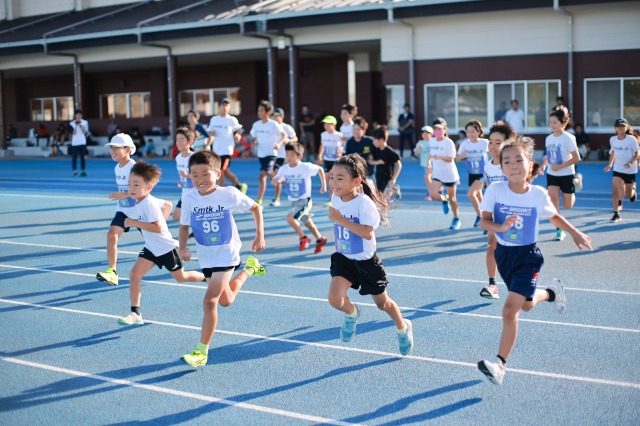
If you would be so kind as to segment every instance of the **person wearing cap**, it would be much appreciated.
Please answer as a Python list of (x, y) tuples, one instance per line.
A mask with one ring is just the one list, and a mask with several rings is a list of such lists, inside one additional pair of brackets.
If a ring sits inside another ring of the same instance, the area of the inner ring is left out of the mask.
[(614, 223), (621, 221), (620, 211), (622, 208), (622, 202), (625, 195), (632, 203), (636, 201), (637, 196), (636, 187), (636, 175), (638, 171), (638, 163), (639, 151), (638, 142), (632, 134), (631, 126), (625, 118), (620, 118), (615, 121), (614, 126), (616, 134), (610, 138), (610, 155), (608, 164), (603, 171), (608, 172), (613, 170), (612, 183), (612, 201), (614, 214), (610, 222)]
[(230, 179), (228, 180), (245, 195), (249, 186), (245, 183), (241, 183), (234, 173), (230, 170), (230, 165), (233, 155), (236, 143), (240, 142), (242, 135), (242, 130), (243, 126), (239, 123), (236, 117), (230, 115), (230, 100), (227, 98), (221, 98), (218, 103), (219, 107), (218, 110), (219, 114), (211, 118), (207, 131), (210, 138), (213, 144), (213, 150), (221, 159), (221, 171), (223, 172), (220, 177), (218, 183), (221, 187), (225, 185), (225, 178)]
[[(333, 166), (334, 161), (338, 159), (342, 155), (344, 148), (343, 137), (342, 133), (336, 131), (337, 120), (334, 116), (328, 115), (322, 121), (325, 131), (321, 133), (317, 165), (323, 165), (326, 173), (330, 172)], [(332, 201), (327, 202), (324, 206), (330, 206)]]
[(419, 157), (421, 167), (425, 169), (424, 179), (426, 184), (427, 192), (426, 201), (431, 201), (431, 197), (429, 195), (429, 190), (432, 180), (432, 168), (428, 165), (428, 161), (430, 154), (430, 141), (433, 136), (434, 129), (430, 126), (426, 125), (421, 128), (421, 140), (417, 143), (413, 153), (413, 155)]
[[(281, 145), (277, 152), (277, 156), (272, 176), (275, 176), (280, 168), (285, 164), (285, 158), (286, 154), (285, 147), (286, 143), (298, 142), (298, 138), (292, 126), (284, 122), (284, 118), (285, 114), (283, 108), (275, 108), (272, 116), (275, 121), (280, 124), (287, 135), (287, 139), (285, 144)], [(279, 207), (282, 205), (280, 199), (282, 188), (282, 183), (277, 183), (275, 186), (275, 195), (270, 205), (275, 207)]]
[[(118, 256), (118, 242), (121, 235), (130, 230), (125, 225), (125, 220), (129, 217), (133, 217), (136, 200), (130, 196), (128, 184), (131, 170), (135, 162), (131, 157), (137, 150), (132, 139), (128, 134), (118, 133), (104, 146), (109, 146), (111, 158), (118, 163), (114, 169), (117, 187), (117, 191), (109, 194), (108, 199), (118, 201), (117, 210), (107, 233), (107, 252), (108, 266), (107, 270), (96, 274), (97, 279), (110, 285), (118, 285), (118, 276), (116, 268)], [(173, 206), (169, 201), (157, 199), (166, 220), (169, 215)]]
[(206, 149), (210, 151), (213, 140), (213, 138), (209, 133), (205, 127), (199, 121), (200, 115), (198, 111), (192, 109), (188, 111), (187, 118), (188, 123), (190, 128), (194, 131), (196, 135), (196, 139), (193, 145), (192, 150)]
[(267, 183), (267, 176), (273, 177), (273, 175), (278, 149), (284, 144), (287, 139), (287, 135), (280, 124), (270, 118), (273, 110), (273, 106), (270, 101), (263, 100), (259, 103), (258, 110), (258, 114), (259, 120), (253, 123), (250, 134), (253, 139), (253, 143), (256, 147), (257, 153), (260, 163), (259, 186), (256, 203), (262, 205)]
[(75, 120), (70, 122), (71, 132), (72, 162), (73, 176), (78, 177), (77, 166), (77, 158), (80, 157), (81, 169), (81, 176), (86, 177), (87, 175), (85, 170), (87, 149), (87, 139), (90, 134), (89, 126), (87, 121), (83, 119), (83, 113), (78, 109), (75, 114)]

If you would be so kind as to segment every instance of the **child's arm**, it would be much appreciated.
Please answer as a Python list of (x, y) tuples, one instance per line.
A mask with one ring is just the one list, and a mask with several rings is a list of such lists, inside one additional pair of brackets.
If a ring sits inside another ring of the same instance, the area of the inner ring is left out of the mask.
[(402, 168), (402, 163), (399, 159), (395, 164), (394, 171), (394, 173), (389, 184), (393, 186), (395, 184), (398, 177)]
[(615, 151), (611, 150), (608, 164), (604, 169), (605, 172), (610, 172), (614, 163), (615, 157)]
[(322, 166), (323, 162), (324, 146), (322, 142), (321, 142), (319, 146), (317, 164)]
[(124, 222), (125, 227), (129, 228), (130, 227), (135, 227), (149, 232), (156, 233), (161, 233), (162, 229), (160, 224), (158, 221), (149, 223), (130, 218), (126, 218)]
[(518, 219), (518, 215), (512, 215), (508, 217), (503, 224), (498, 224), (493, 221), (493, 214), (490, 212), (482, 211), (482, 218), (480, 224), (481, 227), (485, 230), (493, 232), (504, 232), (514, 226)]
[(582, 251), (583, 247), (587, 248), (592, 251), (591, 238), (577, 229), (572, 225), (563, 217), (559, 215), (554, 216), (550, 218), (551, 223), (557, 228), (559, 228), (565, 231), (571, 235), (577, 247)]
[(357, 224), (343, 217), (339, 210), (329, 206), (329, 219), (341, 226), (347, 229), (353, 233), (367, 240), (371, 240), (374, 235), (374, 231), (373, 227), (369, 225)]
[(454, 161), (457, 162), (458, 162), (466, 158), (467, 158), (468, 154), (466, 150), (462, 152), (459, 151), (457, 156), (455, 157)]
[(161, 209), (163, 216), (165, 219), (166, 220), (168, 219), (171, 213), (173, 207), (173, 203), (170, 202), (165, 200), (163, 205), (162, 205)]
[(264, 232), (263, 222), (262, 209), (257, 203), (254, 203), (250, 210), (253, 216), (256, 226), (256, 235), (252, 244), (252, 251), (256, 253), (263, 251), (265, 247)]
[(185, 171), (184, 170), (180, 170), (179, 173), (182, 177), (189, 179), (191, 178), (191, 175)]
[(113, 192), (111, 193), (110, 193), (108, 198), (111, 200), (120, 200), (125, 199), (129, 197), (129, 193), (127, 192)]
[(191, 261), (191, 251), (187, 248), (187, 244), (189, 233), (189, 229), (190, 229), (189, 225), (180, 225), (179, 232), (179, 253), (182, 260), (187, 261)]
[(431, 158), (436, 159), (438, 159), (447, 162), (452, 162), (454, 161), (454, 157), (450, 157), (438, 155), (432, 155)]
[(574, 151), (569, 154), (571, 154), (571, 158), (565, 162), (560, 164), (555, 164), (551, 165), (551, 170), (556, 171), (560, 170), (566, 167), (568, 167), (574, 164), (577, 164), (580, 160), (580, 156), (578, 152), (579, 151)]
[(283, 178), (283, 174), (281, 171), (282, 169), (280, 168), (276, 174), (271, 180), (272, 185), (276, 186), (278, 184), (286, 180), (287, 179)]
[(326, 175), (323, 169), (321, 167), (318, 171), (318, 175), (320, 179), (321, 183), (321, 186), (320, 193), (323, 194), (326, 192)]

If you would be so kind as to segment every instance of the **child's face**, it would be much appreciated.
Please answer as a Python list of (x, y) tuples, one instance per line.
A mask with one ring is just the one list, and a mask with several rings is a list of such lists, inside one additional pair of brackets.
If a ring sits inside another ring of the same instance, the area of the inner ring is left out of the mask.
[(625, 133), (626, 135), (627, 127), (625, 126), (616, 126), (615, 129), (616, 134), (621, 137), (624, 137)]
[(328, 133), (332, 133), (335, 132), (335, 125), (330, 123), (324, 123), (324, 128)]
[(350, 114), (347, 110), (343, 109), (342, 111), (341, 109), (340, 117), (343, 122), (348, 122), (351, 120), (351, 116)]
[(146, 197), (150, 192), (153, 186), (151, 183), (146, 183), (142, 177), (132, 173), (129, 178), (128, 187), (129, 192), (132, 198), (137, 199), (135, 200), (140, 201)]
[(364, 129), (362, 129), (359, 125), (355, 124), (353, 126), (353, 135), (356, 139), (360, 139), (364, 137), (365, 133)]
[(385, 143), (384, 139), (380, 139), (374, 138), (373, 141), (374, 146), (377, 148), (383, 148)]
[(193, 113), (189, 113), (187, 117), (189, 123), (197, 123), (198, 119), (197, 118)]
[(557, 117), (554, 116), (550, 116), (552, 117), (549, 117), (549, 125), (552, 131), (552, 132), (556, 133), (561, 132), (564, 128), (564, 126), (560, 120), (559, 121)]
[(480, 132), (473, 126), (469, 126), (465, 129), (468, 139), (473, 142), (477, 141), (480, 135)]
[(333, 194), (341, 198), (349, 194), (356, 195), (357, 189), (363, 180), (360, 178), (354, 178), (348, 173), (347, 168), (341, 165), (334, 165), (330, 172), (330, 186)]
[(284, 123), (283, 122), (283, 117), (280, 115), (274, 115), (273, 114), (272, 119), (280, 124)]
[(130, 148), (128, 147), (119, 147), (111, 146), (110, 149), (110, 154), (113, 160), (117, 162), (120, 162), (124, 160), (129, 158)]
[(424, 131), (421, 134), (422, 139), (426, 141), (429, 141), (431, 139), (432, 135), (431, 133)]
[(286, 150), (285, 153), (285, 158), (287, 163), (290, 167), (294, 167), (298, 165), (302, 158), (302, 154), (297, 154), (295, 151), (291, 150)]
[(502, 151), (502, 159), (501, 166), (503, 175), (505, 176), (510, 183), (519, 183), (526, 182), (532, 170), (533, 163), (526, 156), (522, 148), (518, 147), (508, 147)]
[(230, 104), (225, 102), (221, 105), (219, 105), (218, 111), (220, 115), (224, 116), (228, 114), (230, 110)]
[(259, 106), (257, 111), (258, 117), (260, 120), (264, 120), (268, 118), (270, 114), (267, 112), (263, 106)]
[(500, 148), (505, 141), (505, 137), (502, 133), (494, 132), (489, 135), (488, 149), (493, 158), (499, 158)]
[(182, 152), (187, 151), (190, 147), (192, 145), (193, 141), (188, 140), (183, 134), (177, 134), (176, 137), (176, 145), (178, 149)]
[(215, 188), (218, 179), (220, 178), (221, 172), (220, 170), (213, 170), (211, 166), (207, 164), (195, 164), (190, 167), (190, 172), (193, 185), (199, 193), (204, 194), (212, 192)]

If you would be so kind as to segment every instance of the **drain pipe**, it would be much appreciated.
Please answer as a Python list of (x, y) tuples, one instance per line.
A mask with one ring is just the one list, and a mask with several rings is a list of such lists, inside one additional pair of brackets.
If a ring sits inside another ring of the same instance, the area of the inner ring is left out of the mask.
[(409, 70), (409, 103), (412, 111), (415, 115), (415, 45), (415, 29), (413, 25), (401, 19), (399, 20), (395, 19), (394, 14), (394, 9), (392, 8), (387, 9), (388, 15), (388, 22), (391, 24), (398, 24), (409, 28), (410, 29)]
[[(257, 34), (250, 34), (245, 31), (244, 21), (239, 22), (241, 35), (248, 37), (256, 38), (268, 41), (267, 52), (268, 76), (268, 92), (269, 101), (273, 104), (275, 104), (275, 96), (274, 92), (275, 88), (274, 75), (274, 65), (272, 56), (273, 54), (273, 42), (271, 37), (265, 35)], [(266, 27), (266, 21), (263, 26)]]
[[(559, 5), (559, 0), (553, 0), (553, 10), (558, 13), (567, 16), (568, 20), (569, 37), (568, 52), (567, 65), (568, 63), (568, 77), (567, 79), (568, 83), (567, 94), (568, 98), (569, 108), (573, 108), (573, 102), (574, 86), (573, 77), (574, 71), (573, 51), (574, 47), (573, 42), (574, 42), (573, 25), (573, 15), (564, 8)], [(569, 113), (573, 113), (572, 109)]]
[(291, 126), (295, 129), (297, 129), (297, 101), (296, 78), (296, 73), (297, 65), (294, 48), (294, 41), (293, 36), (284, 33), (280, 36), (287, 38), (289, 41), (289, 47), (288, 51), (289, 59), (289, 87), (290, 109), (289, 114)]
[(71, 57), (74, 61), (73, 65), (74, 79), (74, 111), (82, 110), (82, 103), (80, 97), (81, 86), (80, 77), (79, 65), (78, 58), (76, 54), (61, 52), (50, 52), (48, 49), (48, 45), (45, 37), (44, 42), (44, 53), (47, 55), (58, 56)]

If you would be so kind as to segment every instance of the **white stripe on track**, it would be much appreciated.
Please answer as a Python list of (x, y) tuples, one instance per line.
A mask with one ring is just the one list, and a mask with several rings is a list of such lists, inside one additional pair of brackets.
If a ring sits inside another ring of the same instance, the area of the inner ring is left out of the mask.
[[(457, 278), (432, 276), (391, 273), (387, 273), (387, 276), (406, 278), (410, 278), (431, 280), (451, 282), (475, 283), (486, 284), (486, 280), (477, 280)], [(56, 248), (60, 249), (84, 251), (106, 252), (106, 249), (99, 249), (76, 247), (39, 244), (0, 240), (0, 244), (8, 244), (48, 248)], [(640, 296), (640, 292), (634, 292), (613, 290), (580, 288), (570, 287), (563, 287), (567, 290), (587, 292), (625, 295)], [(323, 268), (297, 265), (279, 264), (265, 262), (264, 265), (268, 266), (294, 269), (328, 271), (328, 268)], [(125, 254), (136, 255), (140, 252), (123, 251), (119, 249), (118, 253)], [(192, 261), (199, 260), (194, 255)], [(497, 282), (498, 285), (505, 285), (501, 282)]]
[(344, 426), (355, 424), (338, 420), (304, 414), (300, 413), (241, 402), (232, 401), (222, 398), (182, 391), (154, 385), (150, 385), (122, 379), (117, 379), (105, 376), (43, 364), (15, 358), (4, 357), (0, 357), (3, 361), (26, 366), (55, 372), (74, 376), (88, 378), (103, 382), (112, 383), (169, 395), (203, 401), (209, 403), (217, 403), (238, 408), (301, 420), (316, 423)]
[[(523, 318), (519, 318), (520, 322), (579, 328), (592, 329), (607, 331), (630, 333), (640, 333), (640, 329), (636, 329), (586, 324), (561, 322)], [(402, 311), (410, 311), (450, 315), (455, 316), (502, 320), (501, 316), (463, 312), (458, 312), (454, 310), (440, 310), (398, 306)], [(311, 301), (315, 302), (328, 303), (327, 299), (302, 296), (241, 290), (240, 293), (266, 297), (270, 297)], [(94, 277), (94, 275), (84, 273), (38, 268), (23, 267), (12, 265), (0, 264), (0, 268), (30, 270), (86, 277)], [(148, 280), (141, 280), (141, 282), (172, 287), (178, 287), (193, 288), (201, 290), (206, 290), (205, 285), (174, 283), (162, 281)], [(364, 306), (376, 307), (376, 305), (371, 303), (360, 303)], [(126, 278), (119, 278), (123, 281), (130, 281)]]
[[(321, 343), (304, 341), (246, 333), (228, 331), (217, 329), (217, 333), (252, 339), (256, 339), (328, 349), (360, 353), (385, 357), (402, 358), (418, 361), (467, 367), (478, 368), (476, 363), (411, 355), (404, 356), (394, 353)], [(579, 376), (569, 375), (522, 369), (514, 369), (508, 368), (507, 371), (520, 374), (583, 382), (621, 387), (640, 389), (640, 383), (618, 381)], [(0, 298), (0, 302), (22, 306), (93, 316), (116, 319), (121, 317), (119, 316), (88, 311), (15, 301)], [(145, 319), (145, 323), (192, 330), (200, 330), (200, 327)]]

